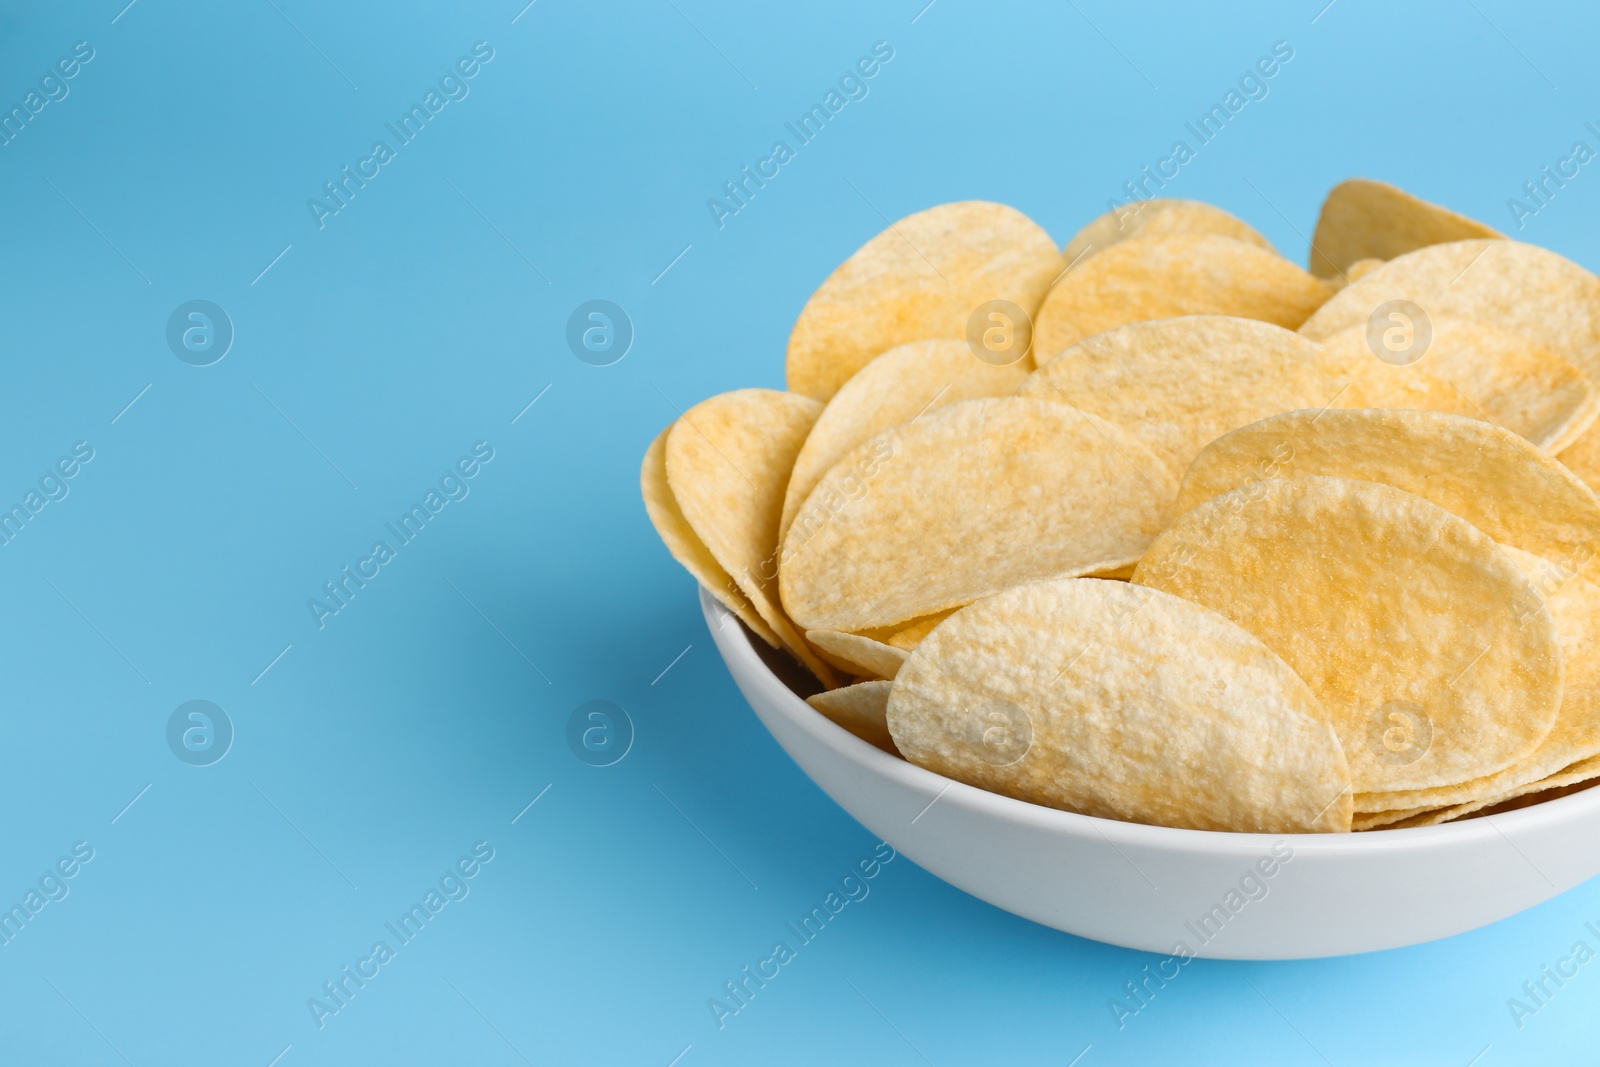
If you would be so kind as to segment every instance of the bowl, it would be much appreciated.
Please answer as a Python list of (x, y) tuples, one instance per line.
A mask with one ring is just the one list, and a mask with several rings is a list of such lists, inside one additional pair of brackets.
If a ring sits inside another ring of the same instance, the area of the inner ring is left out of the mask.
[(702, 588), (700, 602), (714, 641), (740, 691), (774, 738), (819, 787), (870, 831), (940, 879), (996, 907), (1060, 931), (1114, 945), (1179, 957), (1194, 957), (1256, 960), (1325, 957), (1400, 947), (1463, 933), (1525, 910), (1600, 873), (1600, 789), (1590, 789), (1522, 809), (1430, 827), (1341, 834), (1260, 834), (1186, 830), (1095, 818), (1030, 804), (962, 784), (889, 755), (849, 733), (804, 703), (801, 672), (755, 637)]

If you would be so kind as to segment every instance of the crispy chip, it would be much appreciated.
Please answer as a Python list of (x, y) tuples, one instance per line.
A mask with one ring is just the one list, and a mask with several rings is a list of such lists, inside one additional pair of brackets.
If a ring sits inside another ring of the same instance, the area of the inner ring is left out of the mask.
[(1327, 406), (1341, 394), (1345, 383), (1327, 374), (1320, 347), (1292, 331), (1262, 321), (1224, 316), (1190, 316), (1130, 324), (1080, 341), (1029, 375), (1017, 395), (1067, 403), (1118, 424), (1162, 458), (1179, 477), (1202, 447), (1228, 431), (1282, 411)]
[(1462, 804), (1440, 810), (1415, 813), (1403, 820), (1388, 824), (1393, 828), (1434, 825), (1470, 815), (1488, 815), (1523, 807), (1572, 794), (1590, 786), (1600, 775), (1600, 756), (1583, 760), (1545, 779), (1519, 787), (1502, 796)]
[(1358, 794), (1449, 785), (1494, 773), (1532, 752), (1551, 730), (1563, 692), (1563, 669), (1554, 619), (1507, 552), (1477, 527), (1422, 498), (1378, 483), (1322, 477), (1260, 480), (1201, 504), (1180, 518), (1148, 549), (1133, 580), (1199, 602), (1238, 622), (1281, 656), (1317, 694), (1344, 746)]
[(1084, 338), (1133, 322), (1187, 315), (1228, 315), (1261, 320), (1294, 330), (1327, 299), (1332, 288), (1275, 253), (1248, 243), (1212, 234), (1179, 234), (1133, 237), (1079, 262), (1050, 290), (1038, 312), (1033, 333), (1035, 360), (1041, 364)]
[(779, 604), (776, 581), (778, 521), (789, 470), (822, 405), (804, 396), (762, 389), (744, 389), (713, 397), (688, 410), (667, 433), (664, 451), (668, 484), (688, 525), (782, 643), (828, 686), (837, 682), (832, 670), (810, 650)]
[(1433, 810), (1425, 808), (1370, 813), (1354, 812), (1352, 818), (1352, 831), (1364, 831), (1391, 827)]
[(1351, 179), (1334, 186), (1323, 203), (1313, 236), (1310, 260), (1312, 273), (1325, 279), (1345, 272), (1356, 262), (1372, 258), (1388, 260), (1426, 246), (1475, 238), (1497, 238), (1503, 235), (1485, 225), (1411, 195), (1391, 185), (1367, 179)]
[(1596, 384), (1600, 384), (1600, 278), (1547, 249), (1504, 239), (1477, 239), (1429, 246), (1396, 258), (1338, 292), (1300, 327), (1300, 332), (1320, 342), (1355, 326), (1365, 327), (1375, 317), (1386, 317), (1390, 303), (1405, 300), (1415, 304), (1432, 320), (1474, 319), (1525, 338), (1574, 365)]
[(932, 629), (958, 609), (952, 608), (922, 616), (916, 617), (897, 624), (878, 628), (870, 628), (859, 631), (861, 635), (907, 652), (913, 651)]
[(1111, 245), (1136, 236), (1157, 236), (1177, 233), (1210, 234), (1228, 237), (1274, 251), (1267, 239), (1241, 220), (1221, 209), (1198, 201), (1155, 198), (1117, 208), (1095, 219), (1077, 233), (1064, 248), (1062, 254), (1067, 264), (1073, 264)]
[(1029, 373), (1023, 362), (998, 367), (976, 357), (965, 340), (927, 340), (900, 345), (875, 358), (845, 383), (826, 405), (797, 457), (786, 491), (780, 534), (785, 533), (803, 501), (819, 480), (842, 456), (878, 433), (914, 419), (924, 412), (962, 399), (1010, 395)]
[(1557, 452), (1578, 438), (1600, 415), (1600, 390), (1572, 364), (1524, 338), (1476, 321), (1451, 318), (1432, 321), (1428, 343), (1412, 362), (1392, 362), (1376, 354), (1368, 327), (1360, 326), (1345, 330), (1323, 342), (1331, 370), (1350, 379), (1352, 388), (1340, 398), (1338, 406), (1346, 408), (1404, 407), (1443, 411), (1479, 418), (1510, 429), (1542, 448)]
[(867, 242), (827, 278), (802, 309), (789, 339), (786, 376), (789, 389), (824, 401), (876, 355), (907, 342), (932, 338), (960, 339), (966, 336), (970, 317), (989, 300), (1005, 300), (1017, 306), (1024, 315), (1032, 316), (1063, 263), (1051, 237), (1022, 213), (1004, 205), (979, 200), (941, 205), (903, 218)]
[(908, 761), (960, 781), (1022, 800), (1092, 816), (1200, 829), (1274, 833), (1348, 830), (1350, 781), (1343, 752), (1315, 698), (1300, 679), (1263, 644), (1221, 616), (1178, 598), (1130, 584), (1092, 579), (1068, 579), (1020, 586), (966, 607), (937, 628), (915, 651), (892, 683), (887, 723), (897, 746)]
[(807, 698), (807, 703), (838, 725), (865, 741), (895, 756), (899, 755), (885, 722), (891, 682), (883, 680), (870, 680), (841, 688), (832, 689)]
[(1577, 762), (1600, 755), (1600, 588), (1533, 554), (1508, 547), (1513, 559), (1541, 593), (1554, 619), (1561, 646), (1565, 677), (1562, 702), (1551, 731), (1532, 753), (1495, 774), (1456, 785), (1419, 790), (1358, 794), (1353, 802), (1357, 811), (1441, 808), (1481, 801), (1485, 804), (1516, 795), (1516, 791), (1541, 782)]
[(1157, 457), (1114, 424), (1063, 405), (1016, 397), (959, 401), (872, 439), (842, 459), (813, 490), (784, 540), (779, 574), (782, 604), (803, 628), (854, 631), (885, 626), (971, 602), (1021, 582), (1092, 573), (1133, 562), (1165, 524), (1177, 483)]
[(756, 611), (754, 606), (689, 526), (668, 483), (665, 456), (665, 442), (673, 426), (669, 426), (654, 439), (647, 450), (641, 469), (641, 490), (648, 516), (669, 552), (697, 581), (769, 645), (780, 648), (781, 643), (773, 630)]
[(1519, 436), (1479, 420), (1435, 412), (1372, 410), (1297, 411), (1271, 417), (1223, 436), (1202, 450), (1186, 473), (1176, 506), (1180, 512), (1263, 477), (1291, 478), (1320, 475), (1382, 483), (1419, 496), (1463, 518), (1493, 538), (1579, 571), (1600, 552), (1600, 501), (1577, 477)]
[(807, 631), (806, 639), (825, 656), (843, 669), (855, 674), (884, 679), (892, 679), (909, 654), (907, 650), (858, 634), (827, 630)]
[(1558, 460), (1592, 489), (1600, 493), (1600, 427), (1593, 426), (1580, 434), (1577, 439), (1560, 451)]
[[(1352, 264), (1344, 270), (1342, 280), (1343, 284), (1348, 284), (1357, 280), (1374, 270), (1382, 266), (1385, 260), (1377, 258), (1363, 258)], [(1333, 279), (1337, 282), (1341, 279)]]

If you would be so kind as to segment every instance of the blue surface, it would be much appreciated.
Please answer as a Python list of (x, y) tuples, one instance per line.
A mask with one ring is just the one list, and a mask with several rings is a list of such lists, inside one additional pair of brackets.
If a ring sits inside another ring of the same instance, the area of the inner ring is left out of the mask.
[[(706, 0), (423, 4), (91, 0), (82, 4), (9, 3), (0, 14), (0, 105), (18, 107), (80, 40), (93, 56), (39, 90), (36, 113), (0, 151), (7, 238), (0, 273), (6, 352), (0, 402), (0, 502), (40, 506), (0, 552), (4, 604), (0, 900), (54, 894), (0, 950), (0, 1062), (21, 1064), (744, 1063), (1565, 1063), (1592, 1060), (1600, 966), (1586, 967), (1519, 1028), (1506, 1003), (1600, 921), (1600, 888), (1587, 884), (1527, 914), (1448, 942), (1361, 958), (1277, 965), (1196, 962), (1120, 1030), (1107, 1002), (1153, 958), (1047, 931), (969, 898), (899, 858), (720, 1029), (706, 1005), (875, 848), (875, 841), (794, 768), (742, 702), (706, 636), (690, 582), (649, 530), (635, 487), (644, 445), (682, 406), (736, 386), (781, 386), (785, 335), (813, 286), (889, 217), (971, 196), (1014, 203), (1064, 241), (1281, 40), (1295, 56), (1166, 189), (1236, 211), (1301, 260), (1322, 194), (1347, 175), (1382, 177), (1515, 233), (1506, 201), (1600, 123), (1599, 12), (1573, 3), (1532, 13), (1503, 0), (1401, 6), (1360, 0), (1141, 12), (1108, 4), (832, 3), (788, 11)], [(706, 203), (881, 40), (894, 50), (866, 89), (720, 229)], [(1587, 166), (1519, 233), (1600, 268), (1600, 175)], [(579, 360), (565, 343), (569, 314), (594, 298), (622, 306), (636, 331), (626, 358), (606, 367)], [(589, 766), (568, 746), (568, 718), (593, 699), (625, 708), (634, 737), (617, 763)], [(225, 357), (173, 354), (167, 320), (191, 299), (222, 307), (235, 333)], [(205, 721), (169, 718), (192, 699), (220, 706), (235, 733), (223, 759), (204, 766)], [(382, 140), (393, 149), (338, 210), (307, 205)], [(320, 625), (308, 603), (348, 565), (374, 575)], [(439, 509), (409, 545), (386, 528), (433, 489)], [(433, 89), (439, 109), (408, 144), (387, 129)], [(439, 910), (408, 943), (388, 930), (433, 888)], [(338, 1009), (323, 991), (348, 966), (373, 974)], [(94, 458), (45, 478), (80, 441)], [(477, 443), (494, 458), (452, 476)]]

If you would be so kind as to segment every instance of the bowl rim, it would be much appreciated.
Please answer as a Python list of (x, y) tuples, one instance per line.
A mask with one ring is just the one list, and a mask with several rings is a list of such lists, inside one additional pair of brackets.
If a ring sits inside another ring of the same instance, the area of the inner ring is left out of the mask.
[(977, 814), (1011, 823), (1028, 825), (1057, 835), (1086, 839), (1093, 837), (1113, 846), (1186, 853), (1259, 855), (1267, 844), (1286, 840), (1297, 852), (1334, 855), (1394, 850), (1452, 849), (1507, 838), (1506, 830), (1531, 835), (1600, 811), (1600, 785), (1513, 811), (1421, 827), (1329, 833), (1259, 833), (1176, 828), (1095, 817), (1037, 805), (959, 782), (891, 755), (852, 734), (812, 708), (769, 668), (754, 649), (752, 632), (704, 587), (699, 588), (700, 606), (713, 641), (732, 674), (755, 674), (777, 697), (777, 709), (801, 731), (862, 770), (928, 796), (952, 803)]

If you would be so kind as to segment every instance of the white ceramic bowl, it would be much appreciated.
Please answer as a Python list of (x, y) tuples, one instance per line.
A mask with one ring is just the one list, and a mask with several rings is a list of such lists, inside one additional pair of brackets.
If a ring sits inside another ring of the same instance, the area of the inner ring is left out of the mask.
[(1139, 950), (1229, 959), (1290, 959), (1348, 954), (1404, 946), (1462, 933), (1520, 912), (1600, 873), (1600, 789), (1591, 789), (1519, 810), (1435, 827), (1330, 835), (1268, 835), (1185, 830), (1092, 818), (1026, 803), (968, 786), (895, 758), (860, 740), (816, 712), (773, 670), (785, 664), (702, 589), (700, 602), (715, 642), (739, 688), (772, 735), (818, 786), (872, 832), (939, 878), (999, 908), (1068, 933)]

